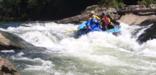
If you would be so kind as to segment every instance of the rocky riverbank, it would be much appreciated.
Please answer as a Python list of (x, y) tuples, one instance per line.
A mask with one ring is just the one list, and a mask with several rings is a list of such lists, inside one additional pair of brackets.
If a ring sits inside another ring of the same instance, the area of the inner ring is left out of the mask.
[[(112, 8), (107, 8), (103, 6), (95, 5), (91, 5), (93, 6), (90, 6), (85, 9), (85, 11), (78, 15), (71, 17), (65, 18), (61, 20), (55, 21), (58, 23), (81, 23), (81, 21), (84, 21), (88, 19), (88, 15), (91, 11), (95, 11), (96, 15), (100, 16), (102, 12), (105, 12), (110, 15), (113, 19), (118, 20), (124, 23), (131, 25), (138, 25), (142, 23), (143, 21), (148, 20), (152, 20), (152, 21), (156, 19), (156, 12), (152, 11), (148, 11), (144, 12), (140, 11), (140, 13), (137, 9), (143, 10), (144, 9), (140, 7), (136, 8), (133, 6), (133, 9), (136, 9), (131, 12), (130, 9), (128, 13), (124, 12), (126, 13), (120, 13), (120, 11), (123, 11), (118, 9)], [(134, 12), (135, 10), (139, 12), (136, 13)], [(130, 6), (129, 9), (131, 8), (132, 11), (132, 6)], [(155, 6), (154, 8), (156, 8)], [(150, 9), (149, 7), (148, 9)]]
[(84, 21), (88, 19), (88, 15), (91, 11), (95, 11), (96, 15), (100, 16), (102, 13), (102, 12), (106, 12), (110, 15), (111, 15), (112, 18), (117, 20), (117, 19), (121, 18), (119, 17), (121, 16), (116, 13), (117, 12), (116, 9), (112, 8), (107, 8), (103, 6), (95, 5), (91, 6), (90, 6), (85, 9), (85, 11), (78, 15), (71, 17), (65, 18), (61, 20), (56, 21), (54, 22), (61, 23), (81, 23), (81, 21)]
[(129, 25), (141, 25), (146, 23), (144, 22), (148, 23), (146, 22), (151, 22), (156, 21), (156, 15), (143, 15), (129, 14), (124, 14), (126, 15), (122, 15), (122, 17), (118, 20), (121, 22), (125, 23)]

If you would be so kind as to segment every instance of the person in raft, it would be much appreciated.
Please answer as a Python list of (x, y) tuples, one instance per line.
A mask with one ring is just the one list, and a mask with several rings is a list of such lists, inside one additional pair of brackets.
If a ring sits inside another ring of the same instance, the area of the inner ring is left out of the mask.
[(88, 21), (86, 23), (87, 28), (91, 31), (102, 31), (100, 23), (100, 17), (98, 17), (97, 14), (96, 16), (94, 11), (91, 11), (89, 15)]
[(116, 21), (111, 18), (110, 15), (109, 15), (104, 12), (101, 14), (101, 26), (103, 31), (113, 28), (114, 28), (115, 25), (119, 25), (119, 22)]

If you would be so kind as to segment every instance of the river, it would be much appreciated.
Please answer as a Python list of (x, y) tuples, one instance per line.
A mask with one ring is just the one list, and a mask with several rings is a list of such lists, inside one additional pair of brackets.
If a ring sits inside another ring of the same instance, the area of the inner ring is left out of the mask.
[[(135, 31), (141, 27), (137, 26), (130, 26), (123, 23), (121, 23), (121, 34), (117, 36), (110, 34), (112, 33), (100, 32), (92, 32), (82, 36), (79, 38), (74, 38), (73, 35), (73, 31), (77, 30), (77, 25), (71, 24), (58, 24), (53, 22), (49, 22), (43, 23), (35, 22), (37, 23), (23, 23), (19, 26), (11, 27), (11, 26), (5, 29), (1, 28), (1, 30), (3, 30), (16, 34), (28, 42), (36, 46), (43, 47), (47, 48), (43, 51), (39, 53), (36, 49), (32, 52), (28, 50), (29, 51), (22, 51), (12, 55), (8, 58), (12, 59), (17, 66), (18, 69), (21, 73), (21, 75), (156, 75), (156, 43), (155, 45), (156, 39), (150, 40), (142, 44), (139, 44), (136, 40), (140, 34), (144, 32), (144, 30), (149, 27), (147, 26), (145, 27), (136, 34), (138, 35), (134, 35)], [(14, 50), (10, 51), (14, 53)]]

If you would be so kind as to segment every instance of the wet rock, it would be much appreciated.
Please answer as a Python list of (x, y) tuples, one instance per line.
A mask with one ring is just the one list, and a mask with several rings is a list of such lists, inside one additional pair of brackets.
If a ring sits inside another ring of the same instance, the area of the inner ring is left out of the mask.
[(21, 49), (35, 47), (33, 45), (25, 41), (21, 38), (14, 34), (8, 32), (2, 31), (0, 29), (0, 50), (4, 50), (13, 49)]
[(3, 58), (0, 58), (0, 75), (20, 75), (20, 74), (16, 69), (14, 65), (8, 60)]
[(156, 19), (149, 19), (144, 21), (139, 25), (144, 26), (146, 26), (151, 25), (150, 28), (147, 29), (143, 32), (145, 33), (143, 33), (139, 36), (137, 40), (140, 42), (138, 43), (143, 43), (149, 40), (155, 39), (156, 37)]

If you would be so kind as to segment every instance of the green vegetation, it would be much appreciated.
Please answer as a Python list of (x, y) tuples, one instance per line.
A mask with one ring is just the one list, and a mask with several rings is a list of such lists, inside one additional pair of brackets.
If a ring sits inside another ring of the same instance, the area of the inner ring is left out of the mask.
[(111, 7), (120, 8), (126, 5), (124, 4), (123, 0), (100, 0), (99, 3), (100, 5), (104, 5), (106, 7)]
[(71, 15), (79, 14), (83, 9), (84, 11), (85, 7), (92, 4), (89, 0), (88, 1), (86, 0), (75, 0), (77, 1), (73, 0), (0, 0), (0, 20), (51, 20), (60, 19), (66, 17), (73, 16)]
[[(111, 7), (120, 8), (124, 6), (126, 5), (124, 4), (133, 4), (131, 5), (136, 4), (137, 4), (149, 6), (151, 4), (156, 4), (156, 0), (100, 0), (98, 3), (101, 5), (103, 5), (107, 7)], [(137, 2), (134, 2), (135, 1)]]
[(156, 4), (156, 0), (142, 0), (138, 2), (139, 4), (149, 6), (151, 4)]
[(156, 4), (156, 0), (91, 0), (93, 1), (89, 0), (0, 0), (0, 18), (1, 22), (3, 20), (7, 21), (6, 20), (10, 21), (11, 20), (55, 20), (63, 18), (72, 16), (78, 14), (86, 8), (87, 6), (95, 4), (103, 5), (107, 7), (111, 7), (120, 8), (125, 6), (125, 2), (127, 4), (135, 3), (147, 5), (147, 6), (152, 3), (155, 4)]
[(15, 18), (17, 19), (21, 19), (25, 20), (23, 19), (28, 19), (29, 17), (33, 15), (38, 16), (38, 12), (39, 14), (41, 9), (42, 10), (44, 6), (44, 2), (46, 2), (46, 0), (0, 0), (0, 11), (1, 9), (0, 15), (0, 19), (10, 20), (14, 20)]

